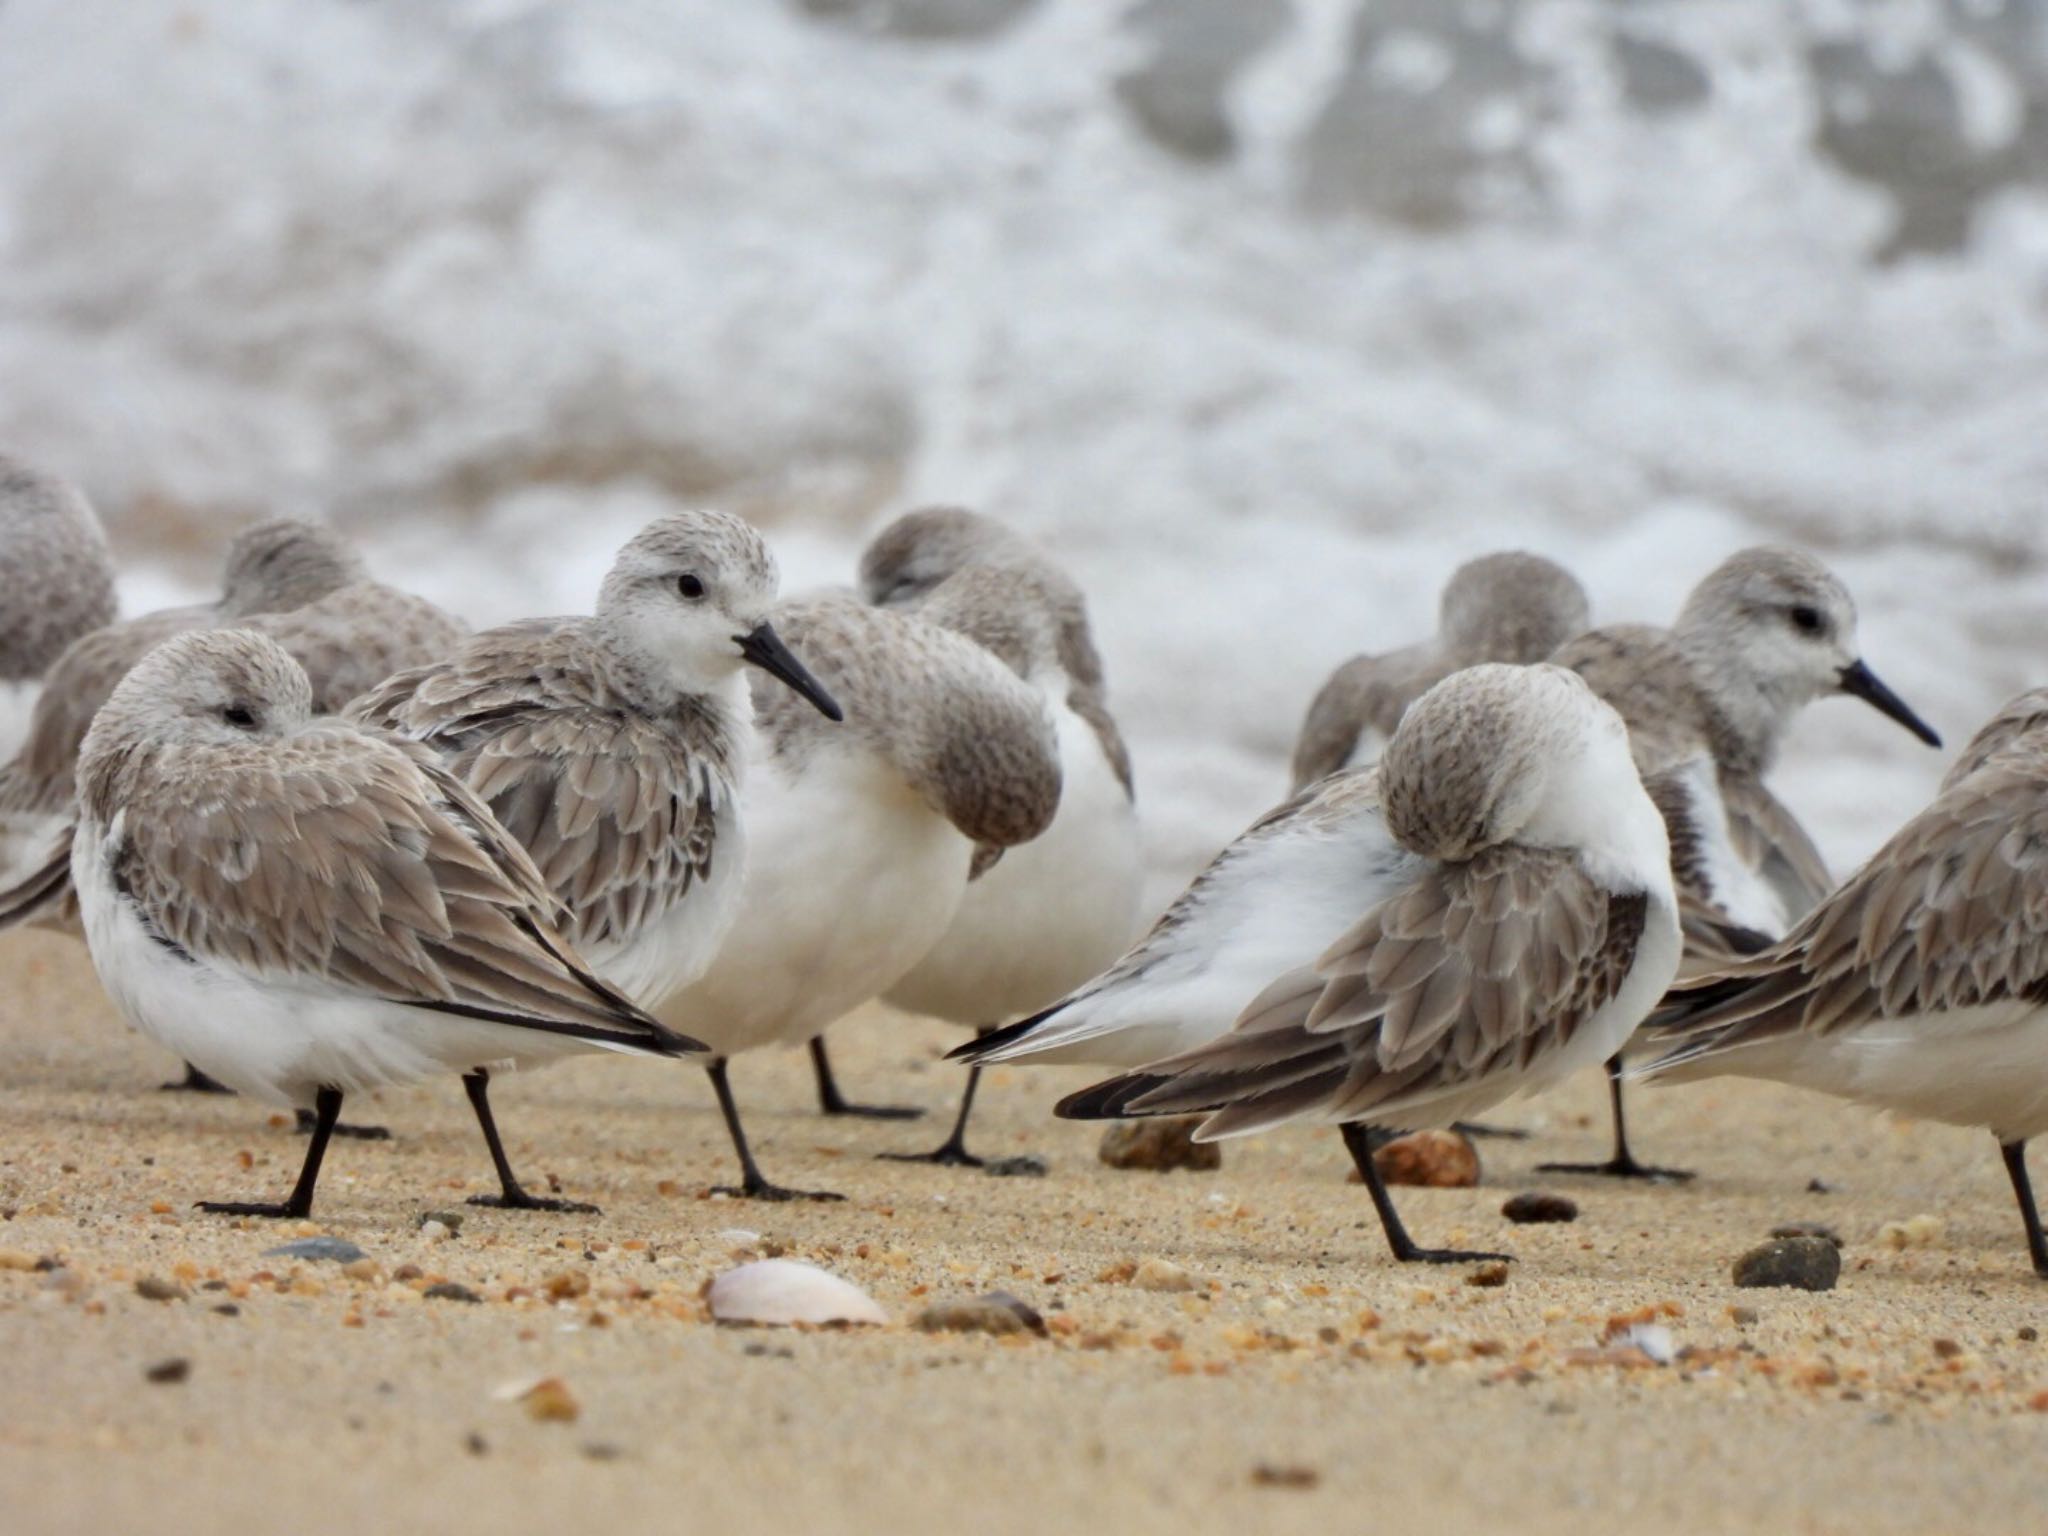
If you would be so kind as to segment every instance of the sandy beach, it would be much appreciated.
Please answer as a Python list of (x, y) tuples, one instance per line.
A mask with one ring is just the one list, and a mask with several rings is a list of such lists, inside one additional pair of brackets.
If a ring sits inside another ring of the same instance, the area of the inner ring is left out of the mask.
[[(1771, 1086), (1718, 1085), (1640, 1095), (1641, 1150), (1703, 1171), (1693, 1186), (1640, 1188), (1532, 1172), (1544, 1157), (1594, 1154), (1604, 1133), (1599, 1082), (1501, 1112), (1537, 1136), (1484, 1144), (1481, 1188), (1397, 1192), (1419, 1240), (1508, 1247), (1520, 1256), (1503, 1285), (1392, 1264), (1334, 1135), (1293, 1133), (1229, 1145), (1220, 1173), (1119, 1173), (1097, 1163), (1095, 1128), (1052, 1121), (1049, 1102), (1082, 1075), (1008, 1068), (990, 1074), (975, 1142), (982, 1152), (1044, 1156), (1049, 1178), (1007, 1178), (873, 1160), (938, 1138), (943, 1125), (819, 1119), (801, 1052), (742, 1059), (734, 1072), (771, 1176), (846, 1193), (845, 1204), (740, 1205), (704, 1194), (730, 1173), (724, 1135), (699, 1072), (599, 1059), (503, 1084), (499, 1115), (524, 1176), (604, 1206), (596, 1218), (465, 1209), (492, 1181), (455, 1082), (349, 1103), (349, 1118), (388, 1124), (393, 1142), (336, 1141), (312, 1224), (244, 1224), (191, 1211), (193, 1200), (282, 1193), (303, 1144), (259, 1105), (151, 1091), (173, 1065), (116, 1022), (76, 944), (45, 934), (0, 939), (0, 1474), (11, 1531), (720, 1529), (915, 1531), (1449, 1529), (1869, 1532), (2037, 1530), (2048, 1491), (2048, 1290), (2028, 1270), (2009, 1193), (1987, 1137), (1887, 1120)], [(707, 1279), (747, 1258), (777, 1253), (818, 1263), (868, 1289), (894, 1320), (881, 1330), (796, 1332), (714, 1326), (699, 1295)], [(947, 1107), (958, 1084), (945, 1027), (877, 1012), (836, 1032), (842, 1081), (854, 1095)], [(1777, 1222), (1826, 1221), (1846, 1242), (1841, 1286), (1830, 1294), (1735, 1290), (1728, 1267)], [(1047, 1337), (927, 1334), (912, 1323), (927, 1304), (998, 1288), (1041, 1310)], [(316, 1230), (353, 1241), (371, 1259), (353, 1269), (265, 1257), (265, 1249)], [(1578, 1199), (1575, 1224), (1513, 1227), (1498, 1214), (1506, 1195), (1536, 1187)], [(537, 1418), (517, 1392), (544, 1377), (566, 1386), (575, 1417)], [(1618, 1335), (1636, 1321), (1666, 1328), (1678, 1357), (1661, 1365)], [(1150, 1291), (1130, 1280), (1148, 1258), (1184, 1267), (1195, 1290)], [(432, 1210), (464, 1212), (452, 1237), (421, 1235)], [(1881, 1229), (1925, 1214), (1914, 1244), (1893, 1247)], [(441, 1282), (469, 1287), (478, 1302), (425, 1298)]]

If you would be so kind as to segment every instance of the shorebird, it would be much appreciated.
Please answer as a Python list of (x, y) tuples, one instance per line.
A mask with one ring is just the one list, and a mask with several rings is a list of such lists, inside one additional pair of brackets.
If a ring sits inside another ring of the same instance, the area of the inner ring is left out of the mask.
[[(1671, 630), (1619, 625), (1589, 632), (1562, 647), (1553, 660), (1580, 673), (1628, 722), (1636, 762), (1669, 824), (1678, 884), (1687, 909), (1689, 968), (1715, 964), (1782, 934), (1832, 888), (1833, 881), (1811, 837), (1764, 783), (1790, 721), (1806, 704), (1835, 693), (1861, 698), (1936, 748), (1941, 739), (1871, 671), (1858, 652), (1856, 607), (1844, 584), (1817, 559), (1794, 548), (1767, 546), (1737, 552), (1694, 587)], [(1688, 1171), (1645, 1166), (1635, 1159), (1627, 1141), (1621, 1062), (1608, 1066), (1615, 1135), (1613, 1155), (1601, 1164), (1542, 1164), (1548, 1170), (1621, 1177), (1684, 1179)]]
[[(750, 1149), (727, 1075), (730, 1056), (766, 1045), (814, 1040), (831, 1023), (893, 987), (948, 931), (978, 869), (987, 881), (1050, 826), (1062, 792), (1059, 743), (1042, 697), (997, 659), (947, 626), (949, 600), (941, 597), (917, 614), (871, 608), (849, 593), (826, 592), (793, 599), (777, 610), (777, 623), (800, 645), (848, 712), (845, 727), (828, 730), (786, 698), (756, 685), (759, 751), (750, 771), (747, 807), (751, 853), (738, 922), (702, 977), (654, 1006), (658, 1018), (711, 1044), (711, 1078), (740, 1164), (741, 1182), (716, 1192), (759, 1199), (838, 1199), (836, 1194), (785, 1189), (764, 1178)], [(1038, 610), (1029, 610), (1016, 633), (1028, 650), (1051, 653), (1057, 638)]]
[[(309, 1214), (322, 1161), (346, 1094), (450, 1071), (465, 1073), (596, 1049), (671, 1057), (702, 1047), (660, 1026), (592, 972), (555, 926), (555, 902), (538, 870), (485, 806), (426, 750), (342, 721), (315, 721), (306, 673), (275, 642), (246, 630), (180, 633), (151, 652), (120, 681), (88, 732), (78, 763), (78, 820), (69, 862), (93, 962), (110, 995), (132, 1024), (237, 1092), (314, 1111), (316, 1122), (296, 1187), (283, 1203), (202, 1202), (201, 1210), (245, 1216), (302, 1217)], [(486, 1102), (474, 1101), (491, 1156), (508, 1191), (518, 1189)]]
[[(887, 1000), (905, 1010), (973, 1027), (981, 1033), (1044, 1008), (1104, 969), (1128, 946), (1136, 922), (1142, 872), (1129, 757), (1106, 702), (1104, 679), (1080, 589), (1052, 562), (1001, 523), (961, 509), (939, 508), (909, 513), (879, 534), (862, 557), (862, 584), (868, 598), (941, 622), (990, 651), (1041, 695), (1058, 732), (1061, 784), (1057, 813), (1046, 832), (1006, 855), (972, 884), (944, 937), (887, 992)], [(953, 1166), (983, 1166), (964, 1141), (981, 1070), (971, 1071), (951, 1133), (933, 1152), (883, 1156)], [(1028, 645), (1033, 614), (1052, 625), (1054, 647)]]
[(741, 803), (753, 718), (745, 672), (757, 667), (830, 722), (843, 719), (839, 705), (783, 641), (769, 618), (780, 580), (772, 555), (756, 529), (727, 513), (692, 511), (656, 519), (623, 547), (605, 578), (592, 617), (527, 621), (478, 634), (451, 659), (398, 674), (356, 702), (349, 715), (434, 748), (531, 855), (563, 909), (562, 930), (607, 981), (651, 1009), (698, 977), (725, 941), (739, 908), (751, 841)]
[[(1563, 668), (1486, 664), (1451, 675), (1410, 707), (1376, 769), (1339, 772), (1272, 814), (1218, 858), (1140, 947), (1098, 982), (1042, 1015), (954, 1054), (971, 1059), (1099, 1060), (1179, 1051), (1063, 1100), (1057, 1112), (1071, 1119), (1203, 1113), (1205, 1141), (1302, 1121), (1339, 1126), (1398, 1260), (1448, 1262), (1504, 1256), (1419, 1248), (1407, 1234), (1373, 1164), (1367, 1127), (1425, 1128), (1447, 1124), (1614, 1055), (1675, 976), (1681, 943), (1664, 825), (1638, 779), (1620, 717)], [(1218, 1038), (1207, 1025), (1227, 1012), (1237, 1023)]]
[(359, 557), (329, 528), (295, 520), (276, 520), (246, 530), (230, 544), (218, 602), (162, 610), (97, 628), (75, 639), (50, 665), (24, 741), (10, 763), (0, 768), (0, 854), (9, 868), (44, 854), (70, 818), (75, 760), (90, 723), (123, 675), (154, 646), (174, 634), (304, 607), (367, 579)]
[(12, 456), (0, 452), (0, 757), (11, 757), (19, 745), (44, 674), (73, 639), (113, 621), (116, 610), (112, 561), (103, 532), (88, 502), (75, 487)]
[(1676, 987), (1644, 1033), (1665, 1050), (1633, 1073), (1684, 1081), (1725, 1074), (1781, 1081), (1913, 1116), (1992, 1132), (2018, 1200), (2034, 1270), (2048, 1279), (2048, 1248), (2025, 1165), (2025, 1143), (2048, 1130), (2048, 731), (2042, 690), (2014, 699), (1970, 744), (1933, 802), (1775, 946)]
[(1335, 671), (1312, 701), (1293, 755), (1293, 789), (1297, 791), (1338, 769), (1371, 764), (1391, 737), (1405, 709), (1428, 688), (1456, 670), (1483, 662), (1532, 663), (1546, 660), (1556, 648), (1588, 627), (1591, 613), (1585, 591), (1569, 572), (1543, 556), (1504, 550), (1469, 561), (1455, 571), (1441, 594), (1438, 633), (1431, 639), (1394, 652), (1354, 657)]

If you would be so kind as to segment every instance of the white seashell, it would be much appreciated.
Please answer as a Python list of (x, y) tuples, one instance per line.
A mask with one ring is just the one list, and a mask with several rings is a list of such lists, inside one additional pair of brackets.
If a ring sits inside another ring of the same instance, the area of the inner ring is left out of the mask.
[(1649, 1324), (1637, 1324), (1628, 1329), (1619, 1342), (1624, 1347), (1633, 1345), (1657, 1365), (1670, 1365), (1676, 1357), (1675, 1341), (1669, 1329), (1661, 1325)]
[(713, 1318), (720, 1322), (778, 1326), (839, 1323), (883, 1326), (889, 1319), (877, 1303), (856, 1285), (812, 1265), (787, 1259), (769, 1259), (742, 1265), (715, 1278), (707, 1296)]

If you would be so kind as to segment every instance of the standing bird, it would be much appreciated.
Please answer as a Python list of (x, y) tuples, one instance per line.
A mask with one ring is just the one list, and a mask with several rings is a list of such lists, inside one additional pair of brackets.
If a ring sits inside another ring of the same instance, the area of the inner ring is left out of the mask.
[(1371, 764), (1390, 739), (1405, 709), (1431, 686), (1453, 672), (1482, 662), (1533, 663), (1547, 659), (1560, 645), (1587, 629), (1591, 615), (1585, 591), (1568, 571), (1542, 556), (1507, 550), (1468, 561), (1455, 571), (1441, 594), (1438, 633), (1429, 640), (1387, 654), (1357, 656), (1338, 668), (1314, 697), (1292, 758), (1294, 791), (1340, 769)]
[[(186, 632), (162, 643), (123, 678), (89, 730), (80, 755), (72, 875), (93, 961), (109, 993), (132, 1024), (238, 1092), (314, 1111), (316, 1124), (296, 1187), (283, 1203), (203, 1203), (200, 1209), (241, 1216), (306, 1217), (325, 1152), (346, 1093), (494, 1064), (536, 1062), (594, 1049), (672, 1057), (701, 1047), (659, 1026), (591, 972), (555, 925), (555, 904), (537, 869), (481, 802), (425, 750), (350, 724), (312, 719), (312, 689), (302, 668), (271, 640), (244, 630)], [(500, 1175), (512, 1183), (495, 1125), (480, 1103), (479, 1120)]]
[[(1577, 672), (1628, 721), (1636, 762), (1669, 824), (1679, 887), (1686, 905), (1690, 968), (1714, 964), (1782, 934), (1832, 888), (1833, 881), (1811, 837), (1764, 783), (1792, 718), (1809, 703), (1835, 693), (1861, 698), (1936, 748), (1941, 739), (1872, 672), (1858, 654), (1856, 607), (1844, 584), (1817, 559), (1791, 547), (1764, 546), (1738, 552), (1711, 571), (1692, 591), (1671, 630), (1621, 625), (1589, 632), (1564, 646), (1552, 660)], [(1642, 1165), (1627, 1143), (1621, 1062), (1608, 1063), (1615, 1135), (1613, 1155), (1601, 1164), (1543, 1164), (1552, 1171), (1654, 1179), (1687, 1179), (1688, 1171)]]
[(329, 528), (295, 520), (276, 520), (246, 530), (230, 544), (218, 602), (162, 610), (91, 630), (68, 645), (50, 666), (21, 748), (0, 771), (0, 853), (10, 867), (43, 851), (70, 819), (75, 761), (92, 718), (127, 671), (162, 640), (186, 630), (245, 622), (255, 615), (273, 615), (327, 599), (344, 588), (367, 581), (360, 558)]
[[(1301, 1121), (1339, 1126), (1398, 1260), (1440, 1262), (1504, 1256), (1418, 1248), (1406, 1232), (1373, 1164), (1368, 1127), (1412, 1129), (1445, 1125), (1614, 1055), (1674, 978), (1681, 944), (1664, 825), (1637, 778), (1621, 718), (1564, 669), (1486, 664), (1451, 675), (1408, 709), (1377, 768), (1336, 774), (1267, 819), (1218, 860), (1138, 951), (1066, 1004), (958, 1053), (980, 1059), (1098, 1060), (1179, 1045), (1178, 1052), (1062, 1100), (1057, 1113), (1076, 1119), (1205, 1114), (1200, 1140), (1241, 1135)], [(1327, 946), (1288, 920), (1309, 913), (1325, 928), (1342, 912), (1346, 927)], [(1200, 1041), (1190, 1017), (1206, 1026), (1231, 1011), (1236, 1027)]]
[[(771, 552), (753, 527), (727, 514), (694, 510), (656, 519), (624, 546), (604, 580), (593, 617), (531, 620), (478, 634), (450, 659), (395, 675), (352, 705), (349, 716), (433, 748), (525, 848), (563, 909), (562, 931), (606, 981), (652, 1010), (698, 977), (725, 943), (739, 909), (751, 841), (741, 793), (753, 736), (746, 668), (757, 667), (833, 723), (842, 711), (768, 622), (780, 580)], [(487, 1103), (488, 1075), (480, 1070), (466, 1080), (474, 1103)]]
[[(826, 592), (793, 599), (778, 609), (777, 622), (808, 653), (849, 714), (844, 728), (828, 730), (786, 698), (757, 687), (760, 747), (749, 781), (750, 862), (740, 919), (704, 975), (653, 1008), (659, 1018), (710, 1043), (712, 1079), (741, 1168), (741, 1182), (718, 1192), (759, 1199), (838, 1199), (837, 1194), (784, 1189), (763, 1176), (748, 1145), (728, 1076), (728, 1059), (744, 1050), (814, 1040), (834, 1021), (890, 989), (948, 933), (965, 898), (1045, 833), (1062, 801), (1061, 756), (1052, 719), (1040, 695), (992, 655), (950, 628), (949, 596), (915, 614), (871, 608), (848, 593)], [(1034, 608), (1023, 615), (1022, 643), (1050, 653), (1057, 640), (1047, 616)]]
[(1915, 1117), (1987, 1129), (1995, 1136), (2019, 1205), (2034, 1270), (2048, 1279), (2048, 1247), (2025, 1165), (2025, 1143), (2048, 1130), (2048, 724), (2039, 690), (2011, 701), (1966, 749), (1935, 799), (1839, 889), (1769, 949), (1675, 987), (1644, 1033), (1665, 1049), (1636, 1073), (1687, 1081), (1721, 1074), (1762, 1078), (1801, 1086)]
[(75, 487), (12, 456), (0, 452), (0, 757), (11, 757), (19, 745), (44, 674), (73, 640), (112, 621), (116, 611), (112, 560), (101, 526), (85, 498)]
[[(1136, 923), (1142, 871), (1129, 758), (1104, 696), (1103, 674), (1078, 586), (1031, 545), (998, 522), (958, 508), (910, 512), (877, 536), (862, 557), (862, 586), (868, 598), (942, 623), (984, 647), (1041, 695), (1057, 729), (1061, 783), (1057, 812), (1049, 829), (978, 874), (943, 939), (886, 993), (889, 1002), (910, 1011), (987, 1031), (1044, 1008), (1102, 970), (1126, 949)], [(971, 1070), (951, 1133), (938, 1148), (923, 1154), (883, 1154), (893, 1159), (978, 1168), (983, 1162), (964, 1143), (981, 1070)], [(1046, 622), (1056, 642), (1050, 647), (1030, 643)]]

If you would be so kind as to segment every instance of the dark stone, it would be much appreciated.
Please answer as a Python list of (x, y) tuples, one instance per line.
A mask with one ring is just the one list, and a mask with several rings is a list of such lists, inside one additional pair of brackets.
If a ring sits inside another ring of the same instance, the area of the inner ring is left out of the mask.
[(172, 1357), (150, 1364), (144, 1371), (145, 1379), (152, 1384), (181, 1384), (189, 1378), (191, 1371), (191, 1361), (184, 1357)]
[(1776, 1238), (1742, 1255), (1733, 1266), (1733, 1283), (1739, 1288), (1795, 1288), (1818, 1292), (1834, 1289), (1841, 1271), (1841, 1251), (1826, 1238), (1814, 1236)]
[(1540, 1192), (1524, 1192), (1509, 1198), (1502, 1206), (1501, 1213), (1508, 1221), (1525, 1224), (1548, 1223), (1568, 1223), (1576, 1220), (1579, 1212), (1576, 1202), (1564, 1196)]
[(1033, 1155), (1026, 1154), (1005, 1158), (993, 1158), (986, 1161), (983, 1168), (985, 1175), (993, 1177), (1019, 1177), (1042, 1178), (1049, 1175), (1049, 1165), (1044, 1158)]
[(134, 1287), (137, 1294), (145, 1299), (160, 1302), (185, 1299), (189, 1292), (181, 1285), (158, 1276), (146, 1275), (137, 1280)]
[(480, 1303), (483, 1299), (477, 1292), (463, 1284), (452, 1282), (442, 1282), (429, 1286), (423, 1293), (424, 1298), (455, 1301), (473, 1304)]
[(998, 1291), (977, 1297), (934, 1303), (918, 1315), (914, 1326), (925, 1332), (980, 1332), (998, 1335), (1026, 1332), (1044, 1336), (1048, 1330), (1041, 1315), (1027, 1303), (1007, 1291)]

